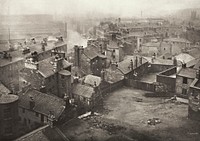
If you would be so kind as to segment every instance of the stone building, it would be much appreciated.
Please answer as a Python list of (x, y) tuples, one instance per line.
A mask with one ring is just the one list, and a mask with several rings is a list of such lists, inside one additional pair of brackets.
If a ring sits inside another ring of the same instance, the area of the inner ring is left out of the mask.
[(183, 64), (183, 68), (177, 73), (176, 78), (176, 93), (181, 96), (187, 98), (188, 98), (188, 93), (189, 87), (197, 76), (196, 74), (196, 70), (191, 68), (186, 68)]
[(33, 58), (30, 58), (25, 61), (25, 68), (23, 68), (20, 72), (19, 82), (21, 90), (25, 89), (31, 85), (31, 87), (45, 93), (49, 94), (53, 94), (59, 97), (63, 98), (66, 93), (69, 97), (70, 96), (71, 88), (71, 73), (70, 75), (71, 69), (71, 63), (65, 60), (64, 55), (64, 53), (59, 53), (56, 55), (48, 58), (41, 61), (34, 61)]
[(98, 53), (93, 47), (88, 47), (84, 48), (79, 46), (75, 46), (74, 49), (75, 50), (74, 55), (75, 63), (74, 61), (74, 66), (79, 68), (80, 69), (86, 74), (93, 74), (99, 76), (102, 69), (106, 68), (106, 56), (103, 55)]
[(19, 105), (19, 110), (20, 122), (25, 125), (31, 129), (33, 129), (45, 124), (49, 124), (51, 127), (55, 122), (59, 121), (61, 116), (64, 111), (66, 106), (66, 102), (64, 100), (53, 95), (42, 93), (37, 90), (31, 89), (29, 89), (25, 91), (21, 91), (18, 95), (20, 100)]

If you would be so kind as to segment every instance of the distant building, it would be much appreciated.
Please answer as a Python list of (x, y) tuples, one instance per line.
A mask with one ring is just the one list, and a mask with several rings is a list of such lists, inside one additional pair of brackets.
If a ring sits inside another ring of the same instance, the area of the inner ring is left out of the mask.
[(75, 59), (74, 66), (79, 68), (80, 69), (86, 74), (93, 74), (99, 76), (100, 76), (101, 70), (105, 68), (106, 68), (106, 56), (98, 53), (95, 48), (91, 47), (87, 47), (85, 48), (77, 46), (75, 46), (74, 49), (75, 50), (74, 55), (75, 55), (74, 57)]
[(22, 123), (31, 129), (33, 129), (41, 125), (48, 124), (52, 127), (55, 122), (59, 121), (61, 116), (64, 111), (66, 106), (66, 102), (64, 100), (53, 95), (42, 93), (37, 90), (32, 89), (28, 89), (28, 90), (20, 92), (18, 95), (20, 100), (19, 104), (19, 108), (20, 122)]
[(4, 140), (9, 139), (9, 140), (13, 139), (16, 135), (18, 131), (18, 122), (19, 118), (18, 113), (18, 105), (19, 99), (17, 95), (7, 94), (1, 94), (0, 92), (0, 140)]
[[(1, 59), (0, 62), (0, 74), (2, 74), (0, 78), (0, 81), (8, 88), (14, 92), (20, 91), (19, 90), (19, 71), (26, 66), (24, 66), (24, 62), (26, 57), (29, 58), (33, 56), (29, 54), (23, 55), (22, 55), (21, 51), (12, 51), (14, 52), (10, 52), (11, 56), (15, 56), (16, 57), (12, 57), (12, 60), (6, 59)], [(40, 47), (37, 46), (32, 48), (37, 52), (37, 57), (38, 61), (40, 61), (47, 58), (51, 57), (54, 52), (58, 52), (65, 51), (66, 53), (67, 45), (65, 44), (59, 44), (61, 45), (46, 47), (46, 51), (42, 51)]]

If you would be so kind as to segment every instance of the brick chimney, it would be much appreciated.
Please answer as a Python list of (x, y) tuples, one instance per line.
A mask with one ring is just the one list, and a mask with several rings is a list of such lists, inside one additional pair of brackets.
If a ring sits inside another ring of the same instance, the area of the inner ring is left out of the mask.
[(33, 97), (31, 95), (30, 97), (30, 101), (29, 102), (30, 108), (32, 111), (35, 106), (35, 102)]
[(134, 68), (133, 64), (133, 60), (131, 58), (130, 65), (131, 70), (135, 69)]
[(63, 58), (59, 57), (59, 55), (56, 55), (54, 61), (54, 67), (55, 71), (60, 71), (63, 67)]

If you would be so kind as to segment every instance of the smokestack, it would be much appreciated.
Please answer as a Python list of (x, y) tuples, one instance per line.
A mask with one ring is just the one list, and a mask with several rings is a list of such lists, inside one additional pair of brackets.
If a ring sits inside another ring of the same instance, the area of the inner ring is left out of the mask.
[(75, 58), (74, 62), (75, 60), (74, 65), (78, 67), (80, 66), (80, 50), (79, 46), (75, 45), (74, 48), (74, 60)]

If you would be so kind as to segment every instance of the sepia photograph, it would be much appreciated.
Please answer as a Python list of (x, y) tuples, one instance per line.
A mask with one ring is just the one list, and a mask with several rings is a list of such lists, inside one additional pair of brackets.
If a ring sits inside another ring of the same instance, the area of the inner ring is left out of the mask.
[(0, 0), (0, 141), (200, 141), (200, 12), (200, 0)]

